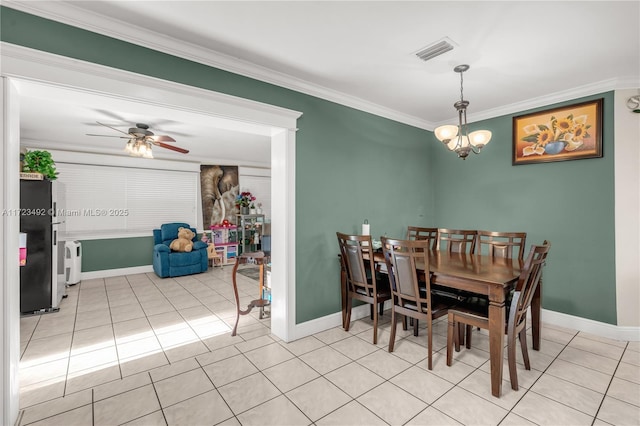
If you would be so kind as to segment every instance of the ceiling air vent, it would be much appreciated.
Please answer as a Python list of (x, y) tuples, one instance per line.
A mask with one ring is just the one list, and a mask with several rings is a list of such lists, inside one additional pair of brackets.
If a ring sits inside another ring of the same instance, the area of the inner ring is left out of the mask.
[(427, 61), (451, 50), (455, 47), (449, 39), (446, 38), (442, 40), (424, 48), (415, 53), (417, 57), (424, 61)]

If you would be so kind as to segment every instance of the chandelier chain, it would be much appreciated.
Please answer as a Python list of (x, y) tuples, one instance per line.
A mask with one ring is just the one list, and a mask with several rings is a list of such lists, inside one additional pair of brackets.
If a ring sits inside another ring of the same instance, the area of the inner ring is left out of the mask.
[(469, 133), (467, 119), (467, 109), (469, 102), (464, 100), (463, 87), (463, 73), (469, 69), (469, 65), (463, 64), (455, 67), (454, 72), (460, 73), (460, 101), (457, 101), (454, 105), (458, 113), (458, 126), (448, 125), (440, 126), (434, 130), (437, 139), (444, 143), (450, 151), (454, 151), (460, 158), (465, 159), (470, 153), (479, 154), (481, 150), (491, 139), (491, 132), (487, 130), (480, 130)]

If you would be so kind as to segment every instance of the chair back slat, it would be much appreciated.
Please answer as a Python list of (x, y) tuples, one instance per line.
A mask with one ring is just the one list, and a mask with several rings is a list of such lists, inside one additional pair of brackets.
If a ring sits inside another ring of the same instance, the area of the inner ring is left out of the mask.
[[(373, 296), (376, 288), (375, 268), (373, 260), (372, 240), (370, 236), (354, 235), (348, 235), (337, 232), (337, 236), (341, 253), (341, 258), (344, 264), (347, 277), (347, 282), (350, 291), (355, 292), (369, 296)], [(370, 260), (365, 260), (365, 256)]]
[(491, 257), (498, 257), (511, 259), (515, 258), (523, 260), (524, 250), (526, 243), (526, 233), (513, 232), (478, 231), (475, 244), (476, 254), (485, 254)]
[[(390, 284), (393, 301), (396, 306), (414, 306), (418, 312), (430, 313), (431, 299), (430, 282), (421, 283), (417, 271), (416, 264), (425, 265), (421, 268), (424, 272), (424, 276), (429, 276), (429, 247), (431, 243), (429, 240), (399, 240), (382, 237), (382, 247), (390, 280)], [(420, 286), (427, 286), (424, 290), (420, 292)]]
[(514, 315), (514, 318), (509, 318), (509, 326), (517, 327), (521, 322), (526, 320), (526, 313), (531, 304), (542, 275), (542, 269), (545, 264), (546, 260), (551, 245), (546, 239), (542, 245), (533, 245), (525, 262), (515, 289), (514, 295), (510, 311), (510, 317)]
[(422, 227), (408, 226), (406, 240), (427, 240), (431, 242), (430, 246), (431, 250), (436, 248), (438, 232), (438, 228), (428, 228)]
[(438, 228), (438, 232), (436, 248), (438, 250), (445, 250), (450, 253), (475, 253), (475, 246), (477, 231), (475, 230), (458, 230), (442, 228)]

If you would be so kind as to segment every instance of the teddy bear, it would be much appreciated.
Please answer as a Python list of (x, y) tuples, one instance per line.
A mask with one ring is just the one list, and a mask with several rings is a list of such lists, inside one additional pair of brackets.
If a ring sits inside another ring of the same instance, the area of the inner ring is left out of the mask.
[(170, 249), (175, 251), (184, 252), (191, 252), (193, 248), (193, 238), (195, 237), (195, 233), (188, 228), (180, 227), (178, 229), (178, 238), (173, 240), (170, 245)]

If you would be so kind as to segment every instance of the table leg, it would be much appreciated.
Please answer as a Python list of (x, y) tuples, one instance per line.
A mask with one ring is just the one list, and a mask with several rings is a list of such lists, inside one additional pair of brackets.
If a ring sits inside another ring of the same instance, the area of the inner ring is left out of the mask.
[[(262, 299), (264, 295), (263, 292), (264, 281), (263, 280), (263, 269), (264, 265), (260, 263), (259, 268), (259, 295), (258, 299)], [(263, 319), (264, 315), (264, 308), (262, 305), (260, 308), (259, 319)]]
[(492, 395), (496, 397), (500, 397), (502, 380), (504, 342), (506, 311), (504, 301), (504, 291), (501, 287), (500, 289), (493, 290), (489, 296), (490, 300), (489, 305), (489, 329), (490, 349), (491, 383)]
[(540, 350), (540, 338), (541, 320), (541, 316), (542, 280), (542, 276), (534, 293), (531, 305), (532, 330), (533, 350)]
[(347, 297), (346, 272), (344, 268), (341, 263), (341, 288), (342, 320), (342, 325), (344, 329), (346, 326), (346, 315), (347, 301)]

